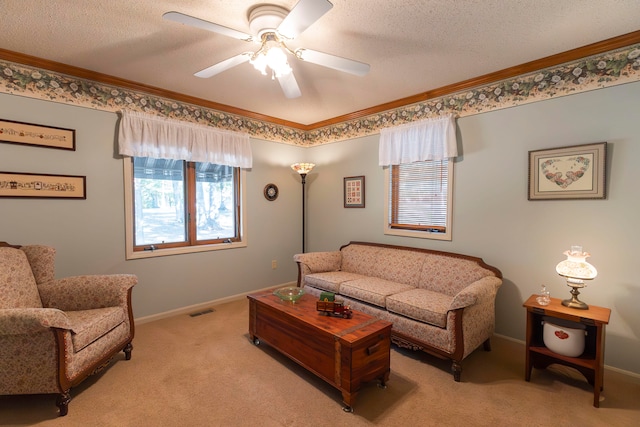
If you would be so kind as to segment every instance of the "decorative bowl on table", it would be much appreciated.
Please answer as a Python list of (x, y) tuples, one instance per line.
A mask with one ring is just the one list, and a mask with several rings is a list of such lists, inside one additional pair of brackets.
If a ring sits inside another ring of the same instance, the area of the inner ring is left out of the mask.
[(295, 303), (304, 293), (304, 289), (294, 286), (280, 288), (274, 291), (274, 295), (278, 296), (281, 300), (290, 302)]

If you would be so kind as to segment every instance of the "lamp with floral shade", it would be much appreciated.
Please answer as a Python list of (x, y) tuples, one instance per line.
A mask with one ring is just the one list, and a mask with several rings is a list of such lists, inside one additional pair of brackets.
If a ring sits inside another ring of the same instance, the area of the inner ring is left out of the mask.
[(572, 297), (562, 301), (562, 305), (572, 308), (579, 309), (589, 309), (588, 305), (578, 299), (579, 290), (587, 285), (583, 281), (594, 279), (597, 275), (597, 269), (585, 260), (591, 254), (584, 252), (582, 246), (571, 246), (571, 249), (564, 252), (567, 257), (567, 259), (557, 264), (556, 268), (556, 272), (567, 279), (567, 286), (572, 288), (571, 292)]

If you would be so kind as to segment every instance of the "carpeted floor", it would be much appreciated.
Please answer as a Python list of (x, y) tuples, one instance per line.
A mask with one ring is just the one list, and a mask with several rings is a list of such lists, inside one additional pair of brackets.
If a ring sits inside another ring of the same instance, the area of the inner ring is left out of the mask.
[(68, 417), (58, 418), (53, 396), (0, 396), (0, 426), (337, 426), (634, 426), (640, 424), (640, 380), (607, 370), (599, 410), (592, 406), (592, 389), (580, 375), (571, 369), (554, 365), (546, 371), (534, 370), (531, 383), (524, 381), (524, 345), (497, 337), (492, 338), (493, 352), (478, 350), (463, 362), (462, 382), (456, 383), (449, 371), (450, 364), (422, 353), (392, 348), (390, 380), (386, 389), (379, 388), (375, 383), (367, 384), (358, 396), (352, 413), (342, 412), (340, 392), (307, 372), (266, 345), (255, 346), (248, 339), (248, 302), (244, 299), (212, 307), (214, 312), (195, 317), (182, 315), (137, 326), (132, 359), (126, 362), (122, 354), (101, 374), (91, 378), (73, 390)]

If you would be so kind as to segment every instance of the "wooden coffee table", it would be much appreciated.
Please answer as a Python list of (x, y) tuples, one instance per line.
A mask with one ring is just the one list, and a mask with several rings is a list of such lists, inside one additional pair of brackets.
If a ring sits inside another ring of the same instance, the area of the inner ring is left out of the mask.
[(316, 297), (305, 293), (296, 303), (282, 301), (270, 291), (248, 295), (250, 305), (249, 318), (249, 336), (256, 345), (263, 341), (341, 391), (344, 404), (344, 410), (350, 412), (357, 394), (362, 384), (377, 379), (384, 388), (390, 373), (390, 341), (391, 323), (377, 319), (361, 312), (353, 311), (352, 319), (324, 316), (316, 311)]

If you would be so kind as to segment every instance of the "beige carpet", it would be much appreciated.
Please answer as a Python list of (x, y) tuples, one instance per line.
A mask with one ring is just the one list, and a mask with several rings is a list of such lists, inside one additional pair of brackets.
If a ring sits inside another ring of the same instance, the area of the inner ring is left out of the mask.
[(73, 390), (68, 416), (59, 419), (52, 396), (0, 396), (0, 426), (366, 426), (370, 425), (391, 426), (631, 426), (640, 424), (640, 380), (606, 370), (601, 406), (598, 410), (592, 406), (592, 389), (580, 375), (568, 368), (553, 366), (546, 371), (534, 370), (530, 384), (524, 381), (524, 345), (496, 337), (492, 340), (493, 352), (476, 351), (463, 364), (462, 382), (456, 383), (449, 371), (449, 363), (420, 353), (393, 348), (391, 354), (391, 376), (386, 390), (369, 383), (358, 396), (352, 414), (341, 411), (341, 393), (265, 345), (255, 346), (248, 339), (248, 303), (245, 299), (213, 307), (215, 312), (195, 317), (183, 315), (137, 326), (132, 360), (126, 362), (121, 354), (103, 374), (91, 378)]

